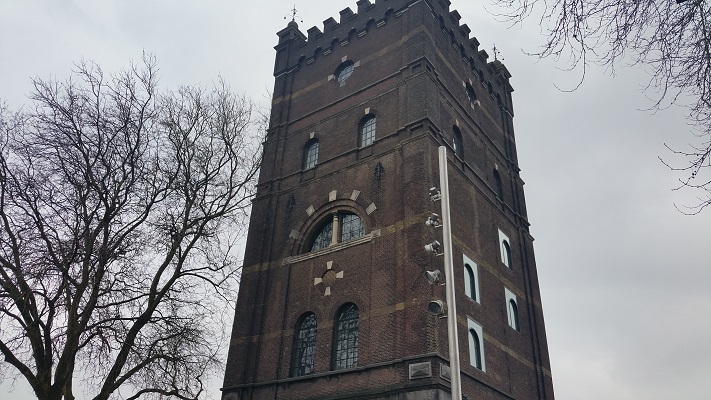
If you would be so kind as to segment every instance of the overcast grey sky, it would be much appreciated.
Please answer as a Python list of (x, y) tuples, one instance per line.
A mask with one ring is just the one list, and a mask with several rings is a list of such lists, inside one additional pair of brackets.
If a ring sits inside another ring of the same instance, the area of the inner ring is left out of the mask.
[[(520, 27), (508, 28), (485, 11), (488, 1), (452, 0), (452, 9), (457, 9), (489, 55), (495, 42), (513, 76), (516, 136), (537, 260), (556, 397), (562, 400), (626, 400), (711, 399), (711, 210), (692, 218), (678, 213), (673, 204), (694, 204), (698, 192), (671, 190), (681, 176), (669, 170), (656, 158), (670, 156), (663, 143), (680, 148), (693, 139), (682, 109), (672, 108), (655, 113), (643, 110), (652, 105), (642, 90), (647, 78), (642, 68), (620, 68), (614, 78), (601, 69), (589, 70), (583, 86), (569, 94), (555, 88), (574, 88), (580, 74), (561, 70), (566, 66), (549, 60), (539, 61), (522, 53), (543, 40), (536, 19)], [(84, 58), (99, 62), (107, 72), (126, 67), (131, 60), (139, 61), (143, 50), (156, 54), (160, 63), (162, 88), (174, 88), (180, 84), (210, 85), (221, 75), (236, 91), (268, 104), (264, 97), (271, 90), (275, 35), (284, 25), (295, 0), (250, 1), (204, 0), (0, 0), (0, 97), (16, 108), (27, 103), (26, 94), (31, 90), (30, 77), (67, 77), (74, 62)], [(296, 0), (303, 32), (348, 7), (356, 10), (356, 0)], [(32, 399), (19, 382), (12, 398), (16, 400)], [(0, 398), (9, 398), (7, 381), (0, 388)], [(222, 377), (216, 380), (215, 397)]]

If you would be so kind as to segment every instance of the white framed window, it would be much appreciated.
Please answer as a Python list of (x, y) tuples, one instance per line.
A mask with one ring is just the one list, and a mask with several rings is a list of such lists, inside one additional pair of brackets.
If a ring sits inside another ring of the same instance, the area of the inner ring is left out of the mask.
[(509, 326), (515, 330), (520, 331), (519, 313), (518, 308), (517, 299), (516, 295), (507, 288), (504, 288), (504, 290), (508, 322)]
[(468, 297), (475, 301), (480, 303), (480, 294), (479, 292), (480, 288), (478, 276), (478, 267), (475, 262), (465, 255), (463, 255), (464, 281), (465, 292)]
[(500, 256), (501, 262), (509, 268), (513, 269), (512, 260), (511, 248), (510, 241), (507, 235), (500, 230), (498, 232), (499, 236)]
[(486, 371), (485, 364), (484, 339), (482, 326), (470, 319), (467, 319), (468, 325), (468, 339), (469, 345), (470, 365), (485, 372)]

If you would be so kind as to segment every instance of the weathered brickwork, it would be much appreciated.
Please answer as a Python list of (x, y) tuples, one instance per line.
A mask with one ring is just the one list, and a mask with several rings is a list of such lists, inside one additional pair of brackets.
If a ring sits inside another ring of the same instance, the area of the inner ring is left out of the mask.
[[(437, 147), (448, 146), (455, 275), (463, 393), (470, 399), (554, 399), (534, 256), (515, 149), (510, 75), (501, 62), (489, 59), (447, 0), (359, 0), (356, 11), (348, 9), (303, 33), (293, 21), (277, 34), (274, 96), (257, 195), (254, 201), (223, 389), (223, 400), (270, 399), (449, 399), (447, 322), (426, 312), (430, 299), (445, 299), (444, 288), (427, 283), (423, 272), (442, 268), (442, 258), (424, 252), (423, 245), (442, 236), (422, 222), (440, 207), (428, 198), (428, 188), (439, 186)], [(357, 366), (334, 371), (334, 322), (341, 305), (353, 302), (359, 310)], [(304, 376), (291, 376), (296, 329), (305, 313), (313, 313), (317, 322), (312, 370)], [(310, 251), (316, 236), (327, 221), (337, 221), (344, 213), (357, 215), (363, 223), (363, 236)], [(469, 320), (482, 327), (485, 371), (470, 365)], [(477, 263), (480, 301), (465, 295), (463, 255)], [(358, 133), (360, 124), (369, 116), (376, 116), (375, 142), (361, 147)], [(509, 326), (505, 289), (515, 295), (519, 314), (518, 331)], [(318, 141), (317, 165), (306, 166), (306, 145)], [(511, 268), (502, 259), (499, 231), (509, 238)], [(343, 66), (352, 66), (352, 74), (340, 83), (337, 75)], [(461, 142), (455, 155), (453, 131), (461, 131)], [(410, 365), (425, 366), (418, 376), (410, 376)]]

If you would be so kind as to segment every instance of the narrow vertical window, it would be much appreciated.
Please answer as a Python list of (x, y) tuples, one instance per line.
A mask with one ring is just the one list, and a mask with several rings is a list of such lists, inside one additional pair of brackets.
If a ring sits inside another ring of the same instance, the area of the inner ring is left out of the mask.
[(519, 313), (517, 303), (517, 298), (515, 294), (507, 288), (503, 288), (505, 289), (505, 297), (507, 312), (508, 323), (510, 327), (517, 331), (520, 331), (519, 318)]
[(465, 293), (468, 297), (477, 302), (480, 302), (479, 295), (478, 268), (476, 263), (465, 255), (463, 255), (464, 271), (464, 281)]
[(359, 315), (358, 309), (355, 304), (349, 303), (340, 308), (336, 315), (334, 327), (333, 364), (333, 369), (336, 370), (352, 368), (357, 366), (358, 356), (358, 337)]
[(500, 230), (498, 231), (499, 235), (500, 253), (501, 262), (509, 268), (513, 268), (511, 249), (510, 245), (510, 241), (508, 237)]
[(375, 138), (376, 130), (376, 117), (373, 115), (367, 115), (363, 120), (360, 125), (359, 134), (359, 147), (364, 147), (369, 145), (373, 143)]
[(452, 146), (455, 154), (461, 158), (463, 155), (463, 141), (461, 132), (458, 127), (454, 126), (453, 128), (452, 139)]
[(467, 97), (470, 103), (470, 104), (474, 103), (477, 99), (474, 89), (471, 84), (467, 83), (465, 85), (465, 89)]
[(315, 349), (315, 345), (317, 329), (317, 322), (315, 314), (311, 313), (306, 313), (300, 320), (295, 329), (294, 340), (292, 355), (291, 376), (293, 377), (306, 375), (314, 372)]
[(469, 345), (470, 365), (482, 371), (485, 371), (485, 358), (483, 336), (483, 331), (481, 326), (477, 323), (470, 319), (468, 319), (468, 330), (469, 334), (468, 337)]
[(475, 300), (476, 281), (475, 283), (474, 272), (469, 264), (465, 264), (466, 279), (467, 287), (465, 288), (467, 296)]
[(502, 261), (507, 267), (512, 268), (511, 251), (508, 241), (504, 240), (502, 243), (502, 251), (501, 258), (502, 256)]
[(499, 170), (494, 169), (493, 172), (495, 187), (496, 195), (499, 199), (503, 201), (504, 199), (503, 186), (502, 179), (498, 171)]
[(318, 161), (319, 147), (319, 142), (317, 139), (313, 139), (308, 141), (304, 149), (304, 169), (309, 169), (315, 167)]
[(481, 346), (477, 332), (473, 329), (469, 329), (470, 339), (470, 343), (473, 348), (471, 352), (471, 365), (481, 370)]
[(519, 322), (518, 309), (515, 300), (511, 299), (508, 303), (508, 313), (509, 325), (514, 329), (519, 332)]

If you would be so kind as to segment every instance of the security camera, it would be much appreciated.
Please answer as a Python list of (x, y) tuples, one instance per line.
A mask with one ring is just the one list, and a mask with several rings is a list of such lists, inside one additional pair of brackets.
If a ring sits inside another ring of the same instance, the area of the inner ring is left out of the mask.
[(433, 285), (439, 283), (441, 277), (441, 273), (440, 270), (435, 270), (433, 271), (426, 271), (426, 278), (429, 283)]
[(436, 255), (439, 255), (439, 249), (441, 246), (440, 242), (436, 240), (424, 246), (425, 250), (432, 253)]
[(435, 213), (432, 213), (427, 219), (424, 223), (428, 226), (434, 227), (438, 227), (441, 226), (439, 219), (439, 215)]
[(430, 198), (432, 201), (436, 201), (440, 200), (441, 196), (440, 191), (435, 187), (433, 187), (429, 189), (429, 194)]
[(445, 314), (446, 310), (446, 306), (445, 303), (440, 300), (433, 300), (429, 302), (428, 307), (428, 312), (433, 315), (438, 316)]

